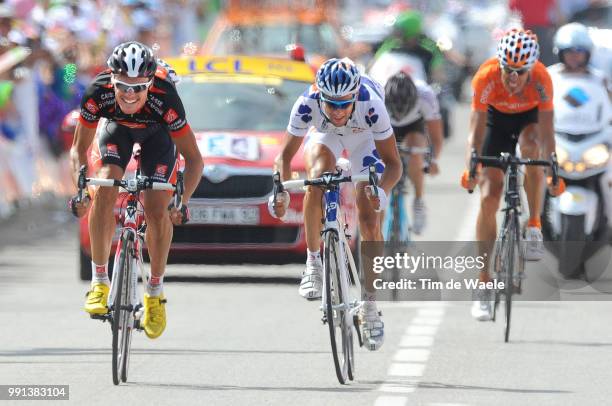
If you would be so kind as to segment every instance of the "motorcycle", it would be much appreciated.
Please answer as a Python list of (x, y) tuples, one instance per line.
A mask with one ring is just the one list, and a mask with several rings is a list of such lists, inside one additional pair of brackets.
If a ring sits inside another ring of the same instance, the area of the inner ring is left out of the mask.
[(559, 259), (558, 271), (566, 278), (576, 278), (585, 273), (585, 262), (595, 254), (600, 248), (608, 243), (609, 229), (609, 221), (612, 217), (612, 173), (610, 161), (612, 134), (609, 122), (610, 103), (606, 90), (600, 83), (583, 77), (556, 77), (553, 73), (554, 92), (556, 149), (559, 166), (559, 176), (564, 179), (567, 186), (565, 192), (558, 197), (553, 197), (546, 192), (543, 220), (543, 229), (545, 240), (553, 241), (551, 252)]

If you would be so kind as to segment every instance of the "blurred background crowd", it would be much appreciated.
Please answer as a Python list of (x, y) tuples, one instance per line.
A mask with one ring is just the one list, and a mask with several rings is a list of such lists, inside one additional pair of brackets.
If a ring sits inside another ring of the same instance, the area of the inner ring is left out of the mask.
[[(557, 26), (576, 20), (597, 28), (610, 28), (610, 2), (605, 0), (336, 0), (249, 0), (5, 0), (0, 3), (0, 219), (11, 215), (19, 206), (47, 192), (62, 195), (70, 194), (66, 154), (72, 141), (71, 131), (77, 116), (69, 113), (77, 107), (84, 89), (93, 77), (105, 67), (106, 58), (114, 46), (123, 41), (136, 39), (150, 46), (161, 57), (189, 54), (283, 54), (309, 61), (316, 66), (324, 57), (349, 56), (367, 67), (376, 53), (395, 33), (396, 17), (405, 10), (417, 10), (423, 18), (417, 34), (431, 39), (442, 55), (445, 63), (442, 79), (428, 80), (441, 82), (448, 88), (449, 98), (456, 100), (468, 98), (469, 77), (484, 60), (494, 55), (496, 37), (512, 25), (522, 25), (535, 31), (540, 39), (543, 62), (548, 65), (555, 62), (552, 52), (552, 39)], [(611, 63), (606, 54), (593, 56), (609, 75)], [(600, 33), (600, 47), (609, 47), (610, 37), (608, 29)]]

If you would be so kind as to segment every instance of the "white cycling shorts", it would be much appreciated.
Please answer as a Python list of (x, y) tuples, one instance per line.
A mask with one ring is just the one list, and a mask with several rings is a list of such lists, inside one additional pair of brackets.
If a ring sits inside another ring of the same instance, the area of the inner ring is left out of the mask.
[(305, 151), (314, 144), (323, 144), (331, 150), (335, 157), (336, 161), (341, 157), (345, 157), (350, 161), (351, 167), (351, 174), (356, 175), (362, 173), (367, 173), (370, 164), (374, 164), (377, 169), (377, 173), (381, 174), (384, 169), (384, 165), (376, 148), (373, 138), (366, 133), (358, 133), (340, 136), (339, 134), (318, 132), (312, 127), (305, 137)]

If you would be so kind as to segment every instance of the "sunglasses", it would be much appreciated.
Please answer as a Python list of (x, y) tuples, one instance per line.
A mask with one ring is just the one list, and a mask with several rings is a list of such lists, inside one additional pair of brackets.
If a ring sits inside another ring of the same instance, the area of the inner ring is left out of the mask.
[(529, 72), (529, 69), (512, 69), (507, 67), (503, 67), (503, 71), (507, 74), (510, 74), (515, 73), (519, 76), (521, 76)]
[(117, 89), (123, 92), (129, 92), (131, 88), (134, 93), (139, 93), (147, 89), (152, 83), (152, 79), (145, 83), (131, 84), (120, 81), (116, 79), (113, 79), (112, 82)]
[(346, 100), (334, 100), (328, 99), (322, 96), (321, 95), (321, 100), (334, 110), (344, 110), (348, 108), (353, 104), (355, 100), (354, 96), (352, 99)]

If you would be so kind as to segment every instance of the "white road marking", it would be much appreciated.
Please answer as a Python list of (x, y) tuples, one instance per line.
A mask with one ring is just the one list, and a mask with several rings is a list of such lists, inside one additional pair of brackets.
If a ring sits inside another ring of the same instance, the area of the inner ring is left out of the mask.
[[(388, 379), (378, 388), (379, 392), (402, 394), (407, 394), (415, 392), (424, 373), (434, 341), (434, 337), (436, 333), (444, 315), (444, 304), (440, 302), (424, 302), (418, 307), (416, 316), (410, 323), (400, 341), (399, 348), (393, 356), (393, 362), (387, 371)], [(404, 405), (408, 403), (408, 397), (382, 395), (376, 399), (375, 405)]]

